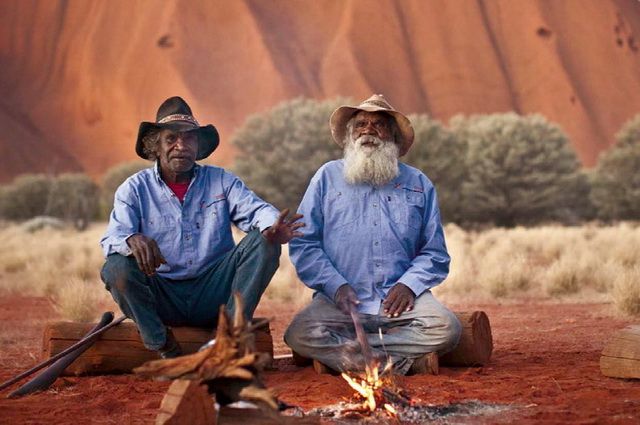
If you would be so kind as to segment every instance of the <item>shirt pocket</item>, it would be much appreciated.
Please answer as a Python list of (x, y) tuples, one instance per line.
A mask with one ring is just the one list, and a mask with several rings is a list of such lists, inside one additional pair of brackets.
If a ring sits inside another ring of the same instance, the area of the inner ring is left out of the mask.
[(207, 229), (216, 229), (223, 225), (228, 216), (226, 198), (217, 199), (206, 204), (203, 204), (201, 209), (197, 215), (196, 220), (196, 229), (201, 232)]
[(423, 193), (403, 189), (396, 192), (394, 197), (395, 203), (392, 216), (394, 221), (397, 223), (405, 225), (415, 230), (419, 230), (422, 229), (425, 204), (424, 196)]
[(325, 219), (330, 226), (329, 227), (335, 230), (342, 229), (347, 231), (352, 228), (352, 224), (358, 219), (358, 215), (357, 200), (351, 198), (351, 196), (342, 191), (337, 190), (329, 192), (324, 213)]
[(175, 233), (175, 221), (171, 215), (156, 215), (158, 216), (149, 217), (144, 221), (146, 229), (142, 232), (147, 236), (155, 240), (162, 251), (163, 247), (168, 250), (167, 245), (170, 245), (171, 236), (170, 235)]

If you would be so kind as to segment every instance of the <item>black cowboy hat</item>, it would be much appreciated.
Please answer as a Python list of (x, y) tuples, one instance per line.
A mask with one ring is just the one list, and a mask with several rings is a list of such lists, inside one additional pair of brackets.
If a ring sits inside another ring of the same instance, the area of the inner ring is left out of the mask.
[(143, 137), (152, 129), (168, 129), (180, 132), (197, 130), (198, 138), (198, 151), (196, 160), (200, 160), (209, 156), (217, 147), (219, 143), (219, 135), (216, 129), (213, 125), (200, 126), (196, 119), (194, 118), (190, 107), (181, 97), (175, 96), (164, 101), (160, 106), (157, 113), (156, 122), (141, 122), (139, 129), (136, 145), (136, 153), (144, 159), (150, 159), (145, 154), (142, 141)]

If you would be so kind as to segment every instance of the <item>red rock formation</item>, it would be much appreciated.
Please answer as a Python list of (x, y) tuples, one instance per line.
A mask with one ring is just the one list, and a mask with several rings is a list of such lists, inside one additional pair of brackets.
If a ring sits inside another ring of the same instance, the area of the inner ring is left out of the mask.
[(233, 155), (228, 139), (249, 114), (265, 111), (279, 102), (303, 95), (320, 99), (343, 96), (361, 99), (375, 92), (382, 92), (402, 111), (428, 113), (446, 122), (453, 115), (515, 110), (520, 113), (539, 112), (561, 125), (569, 135), (584, 165), (594, 165), (599, 152), (612, 144), (615, 132), (640, 109), (640, 3), (634, 0), (317, 0), (306, 2), (291, 0), (213, 2), (175, 1), (169, 2), (112, 0), (108, 1), (0, 1), (0, 166), (1, 182), (21, 172), (73, 170), (83, 169), (96, 176), (114, 163), (134, 158), (133, 145), (139, 121), (153, 119), (157, 106), (166, 97), (178, 94), (188, 99), (200, 121), (217, 124), (223, 143), (210, 161), (228, 165)]

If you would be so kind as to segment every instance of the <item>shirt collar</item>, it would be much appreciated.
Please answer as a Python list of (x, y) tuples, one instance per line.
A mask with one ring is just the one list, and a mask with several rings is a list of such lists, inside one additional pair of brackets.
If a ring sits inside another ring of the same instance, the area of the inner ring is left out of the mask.
[[(156, 160), (153, 169), (154, 171), (154, 175), (158, 183), (162, 183), (163, 181), (161, 177), (159, 166), (159, 162), (160, 161)], [(201, 167), (198, 163), (194, 163), (194, 172), (191, 181), (193, 181), (197, 176)]]

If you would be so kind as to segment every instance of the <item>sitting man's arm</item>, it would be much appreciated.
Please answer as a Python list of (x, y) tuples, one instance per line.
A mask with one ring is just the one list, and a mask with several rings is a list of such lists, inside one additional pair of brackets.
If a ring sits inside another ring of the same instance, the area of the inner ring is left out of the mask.
[(273, 225), (262, 232), (263, 236), (271, 243), (285, 244), (290, 242), (295, 237), (299, 237), (304, 235), (297, 230), (306, 225), (298, 221), (304, 216), (301, 214), (295, 214), (289, 218), (289, 214), (290, 210), (287, 208), (281, 212), (277, 220)]
[(401, 277), (396, 285), (392, 287), (385, 301), (385, 310), (396, 315), (413, 308), (413, 299), (406, 307), (402, 301), (399, 307), (395, 298), (400, 296), (404, 299), (411, 298), (406, 289), (413, 293), (414, 299), (426, 291), (440, 284), (448, 276), (450, 259), (446, 246), (435, 189), (425, 178), (424, 184), (425, 208), (421, 238), (422, 244), (418, 253), (407, 270)]
[(229, 207), (230, 220), (243, 231), (248, 232), (254, 228), (258, 228), (264, 237), (271, 243), (287, 244), (292, 238), (302, 236), (298, 229), (306, 225), (299, 221), (303, 216), (298, 213), (289, 218), (289, 210), (285, 209), (281, 212), (271, 205), (260, 198), (252, 191), (236, 176), (229, 172), (225, 171), (223, 184)]
[(132, 254), (135, 258), (139, 267), (145, 274), (149, 276), (153, 275), (158, 267), (162, 264), (166, 264), (166, 261), (163, 256), (156, 241), (155, 240), (140, 233), (136, 233), (127, 238), (126, 241), (131, 250)]
[(117, 253), (124, 256), (134, 255), (141, 270), (148, 275), (152, 275), (160, 265), (166, 262), (155, 240), (139, 233), (140, 229), (141, 212), (138, 207), (139, 203), (134, 189), (129, 180), (119, 187), (114, 196), (114, 206), (109, 219), (107, 230), (100, 242), (105, 256)]
[[(314, 290), (319, 291), (335, 302), (338, 289), (347, 284), (347, 280), (338, 272), (323, 248), (323, 236), (324, 221), (322, 203), (322, 190), (321, 177), (323, 169), (321, 168), (312, 179), (300, 205), (298, 212), (304, 215), (306, 225), (302, 231), (303, 235), (290, 241), (289, 247), (290, 257), (300, 278), (306, 286)], [(353, 290), (347, 285), (349, 289)]]

